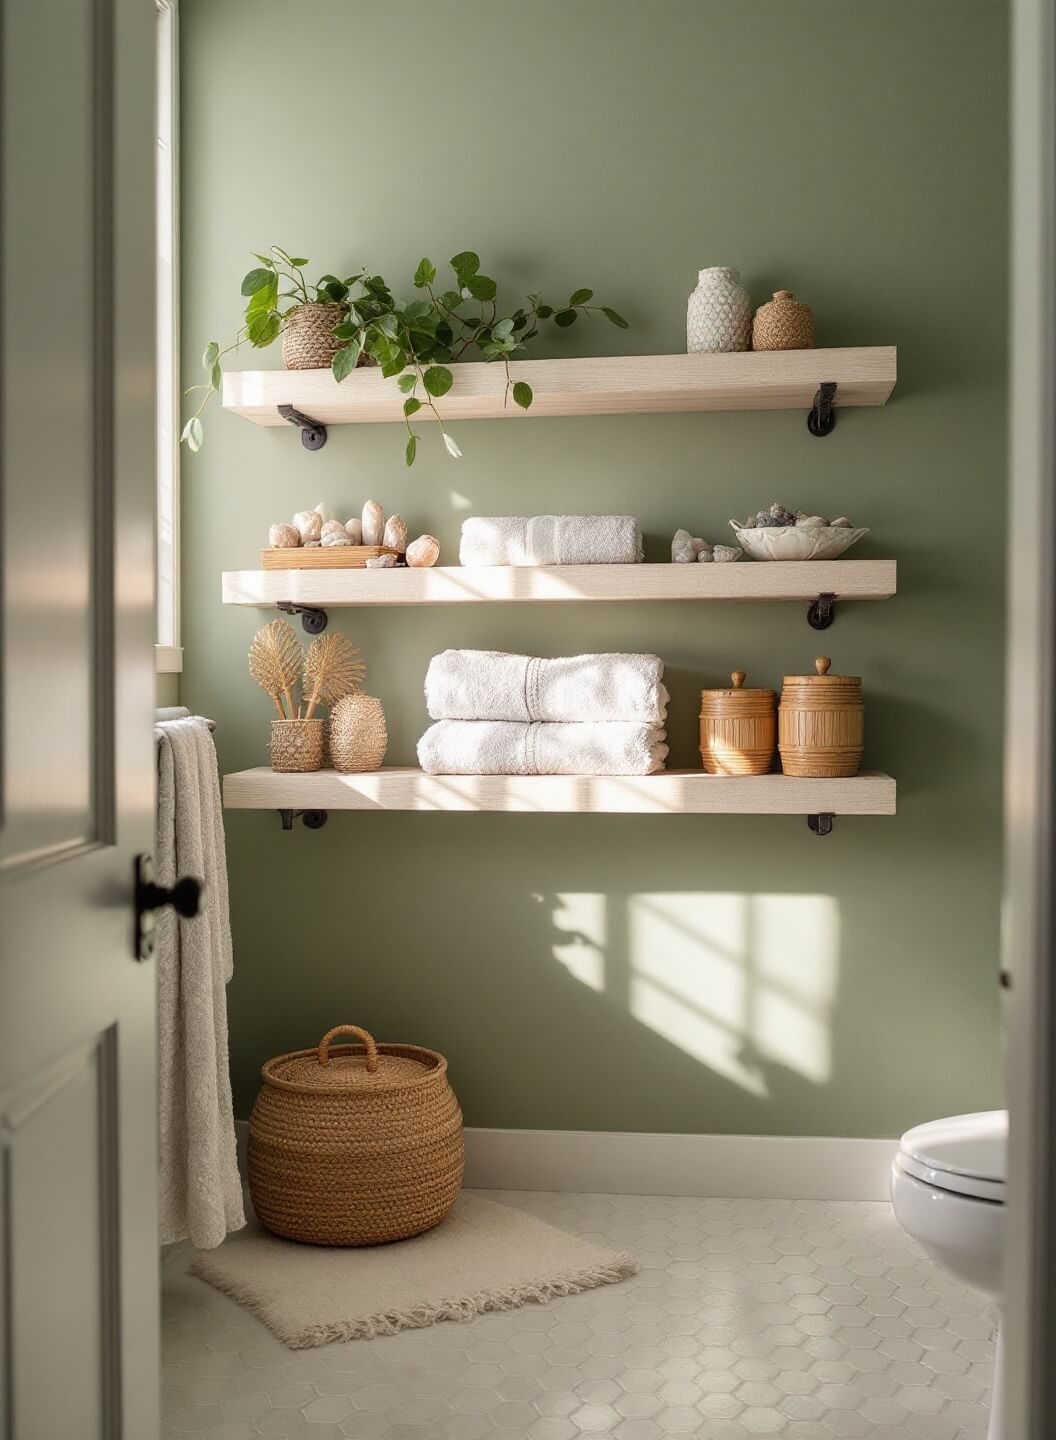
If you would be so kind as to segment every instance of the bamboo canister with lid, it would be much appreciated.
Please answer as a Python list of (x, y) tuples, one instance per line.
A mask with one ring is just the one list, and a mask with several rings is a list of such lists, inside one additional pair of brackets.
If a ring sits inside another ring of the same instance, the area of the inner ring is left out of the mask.
[(783, 772), (791, 776), (821, 778), (847, 777), (858, 774), (863, 753), (864, 715), (860, 677), (829, 674), (829, 657), (819, 657), (815, 662), (815, 675), (785, 675), (778, 715), (778, 742)]
[(732, 688), (701, 690), (700, 749), (704, 772), (713, 775), (759, 775), (770, 771), (774, 753), (776, 722), (776, 693), (770, 689), (744, 688), (745, 672), (738, 670), (731, 674)]

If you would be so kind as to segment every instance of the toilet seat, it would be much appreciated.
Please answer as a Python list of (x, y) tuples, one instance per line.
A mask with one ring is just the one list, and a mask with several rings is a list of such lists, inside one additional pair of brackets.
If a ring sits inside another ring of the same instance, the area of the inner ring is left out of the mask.
[(975, 1199), (1003, 1203), (1007, 1170), (1007, 1145), (1008, 1123), (1007, 1111), (1001, 1110), (949, 1117), (917, 1126), (902, 1136), (896, 1163), (899, 1169), (927, 1185)]

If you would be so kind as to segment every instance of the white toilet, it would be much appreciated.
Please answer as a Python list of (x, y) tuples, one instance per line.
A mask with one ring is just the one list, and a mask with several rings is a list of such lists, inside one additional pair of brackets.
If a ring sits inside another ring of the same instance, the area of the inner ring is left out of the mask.
[[(989, 1296), (1000, 1311), (1008, 1119), (1006, 1110), (949, 1117), (920, 1125), (903, 1134), (892, 1169), (891, 1188), (893, 1209), (901, 1225), (941, 1267), (962, 1283)], [(1003, 1376), (1001, 1327), (999, 1322), (988, 1440), (1003, 1440), (1001, 1391)]]

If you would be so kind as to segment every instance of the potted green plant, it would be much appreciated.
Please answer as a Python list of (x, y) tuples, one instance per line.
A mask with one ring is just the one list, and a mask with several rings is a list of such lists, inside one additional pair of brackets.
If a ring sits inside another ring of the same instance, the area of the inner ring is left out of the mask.
[(260, 349), (282, 336), (283, 359), (288, 369), (329, 367), (339, 383), (361, 363), (380, 365), (383, 376), (394, 378), (405, 398), (403, 408), (407, 434), (405, 461), (413, 465), (419, 440), (410, 420), (426, 407), (438, 424), (447, 452), (457, 459), (462, 452), (446, 428), (436, 403), (455, 383), (451, 366), (473, 349), (486, 361), (503, 361), (506, 373), (506, 398), (525, 409), (532, 405), (532, 387), (511, 375), (510, 360), (522, 354), (547, 321), (564, 330), (584, 316), (599, 312), (620, 329), (629, 323), (611, 307), (593, 304), (593, 290), (575, 289), (564, 306), (552, 306), (535, 293), (513, 309), (499, 305), (496, 281), (481, 272), (479, 255), (463, 250), (450, 260), (455, 283), (445, 289), (437, 285), (437, 269), (428, 258), (420, 261), (412, 281), (420, 296), (408, 302), (398, 301), (382, 276), (362, 271), (343, 280), (329, 273), (311, 285), (303, 275), (309, 261), (273, 247), (270, 255), (256, 255), (259, 265), (244, 276), (241, 293), (247, 299), (244, 322), (233, 344), (224, 350), (211, 341), (202, 356), (207, 381), (188, 390), (202, 394), (197, 409), (185, 425), (181, 438), (195, 451), (203, 440), (201, 414), (212, 395), (221, 389), (221, 357), (245, 341)]

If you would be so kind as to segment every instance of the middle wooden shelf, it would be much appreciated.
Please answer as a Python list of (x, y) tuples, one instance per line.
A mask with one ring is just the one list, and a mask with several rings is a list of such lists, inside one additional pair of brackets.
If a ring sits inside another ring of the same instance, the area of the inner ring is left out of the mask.
[(883, 600), (896, 593), (897, 568), (895, 560), (834, 560), (830, 561), (687, 564), (664, 563), (536, 567), (458, 567), (371, 569), (238, 570), (222, 573), (222, 603), (267, 608), (284, 604), (332, 608), (472, 603), (532, 603), (682, 601), (811, 601), (827, 594), (839, 600)]

